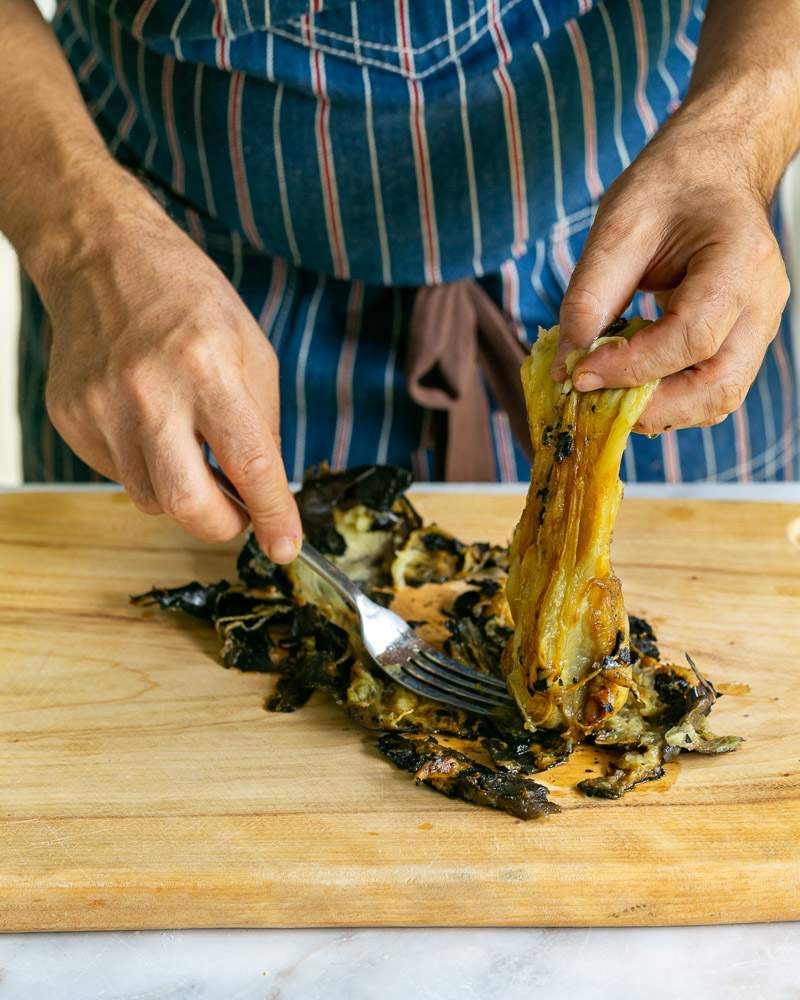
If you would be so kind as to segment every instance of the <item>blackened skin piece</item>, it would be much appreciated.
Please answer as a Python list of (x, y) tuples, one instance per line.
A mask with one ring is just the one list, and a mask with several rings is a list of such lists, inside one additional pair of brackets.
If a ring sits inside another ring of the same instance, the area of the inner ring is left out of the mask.
[(313, 692), (313, 687), (308, 687), (303, 680), (292, 674), (279, 678), (274, 693), (265, 703), (265, 707), (269, 712), (284, 713), (291, 713), (304, 706)]
[(411, 531), (401, 547), (397, 548), (392, 566), (392, 577), (394, 588), (398, 590), (406, 586), (417, 587), (431, 583), (442, 583), (461, 578), (467, 578), (478, 573), (501, 567), (506, 558), (506, 551), (484, 543), (465, 544), (437, 525), (431, 524)]
[(606, 327), (599, 336), (604, 337), (621, 335), (628, 325), (628, 320), (624, 317), (619, 317)]
[(512, 773), (532, 773), (544, 771), (566, 761), (572, 752), (573, 744), (561, 733), (555, 730), (541, 730), (534, 733), (508, 731), (489, 723), (484, 725), (482, 743), (496, 766)]
[(631, 644), (640, 655), (648, 656), (656, 660), (660, 660), (660, 653), (657, 643), (657, 638), (651, 626), (645, 619), (629, 614), (630, 640)]
[(571, 455), (574, 449), (574, 435), (569, 431), (560, 431), (557, 436), (554, 452), (554, 460), (559, 464), (561, 463)]
[(256, 612), (240, 616), (217, 617), (215, 624), (219, 635), (223, 642), (221, 654), (224, 666), (247, 672), (277, 672), (284, 669), (285, 650), (279, 639), (288, 631), (295, 612), (294, 606), (288, 604), (263, 606)]
[(374, 588), (369, 591), (368, 596), (376, 603), (385, 608), (390, 608), (393, 601), (396, 595), (392, 590), (381, 588)]
[(379, 750), (399, 768), (414, 773), (416, 780), (451, 798), (459, 798), (477, 805), (491, 807), (508, 813), (522, 820), (528, 820), (559, 812), (561, 808), (547, 799), (548, 792), (544, 785), (504, 772), (495, 772), (460, 753), (444, 746), (431, 736), (416, 737), (391, 733), (381, 737), (377, 744)]
[(230, 590), (230, 584), (223, 580), (215, 584), (205, 585), (195, 581), (180, 587), (163, 589), (155, 588), (143, 594), (131, 596), (131, 603), (140, 606), (158, 605), (161, 609), (181, 611), (206, 621), (212, 621), (216, 616), (218, 598)]
[(255, 614), (271, 616), (292, 606), (279, 591), (255, 591), (247, 592), (234, 585), (230, 590), (219, 594), (213, 616), (214, 622), (218, 624), (222, 620), (233, 618), (244, 618)]
[(445, 611), (445, 625), (451, 635), (444, 642), (445, 652), (456, 659), (489, 674), (500, 676), (500, 665), (503, 651), (512, 631), (504, 590), (499, 580), (490, 578), (473, 578), (468, 581), (471, 587), (456, 598), (451, 609)]
[(360, 504), (371, 510), (385, 512), (388, 518), (391, 514), (391, 507), (410, 486), (412, 475), (406, 470), (391, 466), (363, 466), (340, 472), (331, 473), (324, 464), (309, 469), (296, 498), (305, 534), (312, 544), (326, 555), (343, 555), (346, 548), (346, 540), (334, 529), (333, 508), (343, 511)]
[[(664, 738), (669, 748), (675, 751), (688, 750), (704, 754), (726, 753), (737, 749), (743, 740), (738, 736), (717, 737), (710, 729), (707, 717), (719, 695), (712, 683), (703, 676), (690, 656), (685, 654), (690, 670), (689, 678), (694, 677), (695, 683), (690, 682), (685, 693), (686, 713), (665, 733)], [(659, 678), (656, 676), (656, 685), (662, 700), (666, 700), (667, 696), (664, 687), (659, 687)], [(670, 670), (675, 674), (685, 668), (671, 666)]]
[(338, 701), (344, 700), (349, 682), (352, 664), (352, 653), (347, 633), (328, 619), (314, 605), (304, 605), (297, 608), (292, 621), (291, 636), (287, 647), (290, 653), (285, 674), (287, 678), (294, 678), (299, 685), (326, 690)]
[(321, 655), (337, 662), (350, 654), (350, 646), (347, 633), (337, 625), (329, 620), (314, 605), (302, 605), (297, 608), (292, 621), (292, 640), (296, 643), (306, 640), (313, 642), (315, 650)]

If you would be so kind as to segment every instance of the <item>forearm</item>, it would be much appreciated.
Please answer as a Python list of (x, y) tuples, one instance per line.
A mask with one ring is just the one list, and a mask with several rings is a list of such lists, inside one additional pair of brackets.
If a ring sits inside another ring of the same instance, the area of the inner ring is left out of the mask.
[(736, 135), (741, 154), (739, 166), (747, 172), (750, 185), (765, 201), (770, 201), (786, 167), (800, 146), (800, 0), (710, 0), (691, 83), (681, 114), (685, 119), (701, 122), (709, 129), (709, 144), (718, 136)]
[(31, 0), (2, 0), (4, 10), (0, 28), (0, 228), (10, 239), (37, 285), (43, 286), (48, 272), (63, 265), (86, 247), (85, 234), (119, 202), (119, 191), (129, 191), (135, 200), (146, 200), (146, 192), (109, 154), (86, 109), (73, 76), (53, 34)]

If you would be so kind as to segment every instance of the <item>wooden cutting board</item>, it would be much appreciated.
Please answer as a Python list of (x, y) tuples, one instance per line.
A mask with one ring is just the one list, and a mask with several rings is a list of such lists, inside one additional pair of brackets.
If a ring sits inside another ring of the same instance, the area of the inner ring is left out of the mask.
[[(137, 514), (121, 494), (9, 494), (0, 498), (0, 928), (7, 930), (337, 925), (569, 925), (716, 923), (800, 919), (800, 509), (789, 505), (629, 500), (624, 503), (614, 552), (630, 610), (651, 619), (671, 657), (687, 649), (727, 696), (714, 709), (714, 729), (747, 737), (741, 751), (721, 758), (681, 757), (663, 781), (639, 787), (618, 803), (586, 799), (571, 789), (596, 760), (589, 749), (544, 777), (564, 813), (532, 823), (446, 799), (414, 783), (373, 751), (370, 738), (320, 695), (295, 715), (273, 715), (261, 709), (273, 679), (221, 668), (215, 632), (197, 621), (128, 606), (127, 596), (152, 586), (233, 576), (235, 546), (203, 548), (163, 520)], [(421, 512), (465, 537), (505, 541), (522, 506), (521, 496), (424, 494), (417, 497)]]

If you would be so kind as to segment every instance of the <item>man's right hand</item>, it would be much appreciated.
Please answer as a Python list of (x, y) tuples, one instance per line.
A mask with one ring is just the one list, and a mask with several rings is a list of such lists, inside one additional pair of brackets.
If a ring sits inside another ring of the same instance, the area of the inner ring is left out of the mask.
[(80, 457), (103, 474), (122, 483), (138, 507), (150, 513), (165, 512), (199, 538), (211, 541), (230, 539), (244, 527), (243, 514), (219, 491), (203, 458), (201, 442), (206, 441), (247, 504), (259, 544), (277, 562), (289, 562), (296, 554), (301, 538), (300, 516), (288, 486), (280, 454), (277, 360), (264, 335), (222, 273), (166, 215), (148, 192), (111, 158), (88, 113), (62, 51), (32, 0), (3, 0), (0, 22), (0, 228), (10, 239), (41, 296), (53, 328), (47, 404), (53, 424)]
[(37, 275), (37, 283), (52, 324), (52, 349), (46, 402), (53, 424), (78, 456), (105, 476), (122, 483), (137, 507), (148, 513), (165, 513), (197, 537), (210, 542), (230, 539), (245, 527), (243, 513), (222, 495), (206, 465), (200, 444), (205, 440), (247, 504), (259, 544), (275, 562), (285, 563), (295, 557), (301, 538), (300, 516), (288, 485), (280, 453), (278, 363), (268, 341), (222, 272), (167, 216), (143, 188), (126, 176), (119, 189), (93, 213), (84, 207), (60, 242), (70, 250)]

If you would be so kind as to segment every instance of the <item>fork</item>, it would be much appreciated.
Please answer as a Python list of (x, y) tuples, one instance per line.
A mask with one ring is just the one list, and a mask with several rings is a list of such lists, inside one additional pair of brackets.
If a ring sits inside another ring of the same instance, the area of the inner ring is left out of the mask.
[[(296, 557), (327, 582), (356, 616), (365, 650), (382, 671), (400, 685), (435, 701), (465, 710), (476, 715), (490, 715), (500, 710), (513, 708), (514, 704), (503, 681), (468, 667), (447, 656), (419, 637), (403, 618), (368, 598), (352, 580), (304, 539)], [(210, 469), (223, 493), (246, 512), (247, 507), (233, 484), (208, 453)]]

